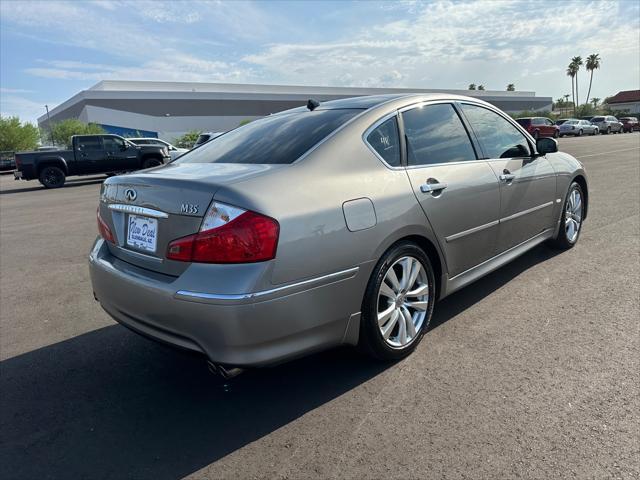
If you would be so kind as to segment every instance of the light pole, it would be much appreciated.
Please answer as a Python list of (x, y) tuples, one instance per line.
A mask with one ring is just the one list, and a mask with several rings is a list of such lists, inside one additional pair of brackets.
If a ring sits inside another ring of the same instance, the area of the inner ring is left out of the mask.
[(47, 115), (47, 121), (48, 127), (50, 131), (50, 136), (52, 144), (52, 146), (55, 146), (55, 141), (54, 141), (52, 129), (50, 121), (50, 117), (48, 107), (48, 105), (45, 105), (45, 107)]

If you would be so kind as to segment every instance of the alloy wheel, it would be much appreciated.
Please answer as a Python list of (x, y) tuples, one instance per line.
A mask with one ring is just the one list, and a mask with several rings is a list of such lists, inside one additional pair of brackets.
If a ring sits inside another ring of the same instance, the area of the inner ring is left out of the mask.
[(378, 328), (385, 342), (393, 348), (404, 348), (417, 338), (424, 322), (429, 305), (429, 283), (426, 270), (419, 260), (411, 256), (404, 256), (397, 260), (387, 271), (379, 287), (377, 302), (378, 306), (377, 311)]
[(580, 192), (576, 187), (570, 192), (565, 209), (565, 232), (567, 240), (572, 243), (576, 241), (579, 233), (582, 221), (582, 197)]

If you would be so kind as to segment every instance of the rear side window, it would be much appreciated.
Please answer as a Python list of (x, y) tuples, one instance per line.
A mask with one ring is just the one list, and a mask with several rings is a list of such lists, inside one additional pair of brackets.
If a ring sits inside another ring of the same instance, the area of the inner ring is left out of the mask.
[(476, 160), (476, 156), (467, 132), (458, 115), (451, 104), (439, 104), (415, 108), (402, 113), (407, 146), (408, 165), (425, 165), (472, 160)]
[(522, 126), (526, 128), (527, 127), (531, 124), (531, 120), (529, 119), (517, 119), (516, 122)]
[(366, 139), (368, 144), (379, 154), (385, 162), (391, 166), (400, 166), (400, 144), (398, 130), (397, 118), (394, 116), (379, 125), (373, 130), (369, 134)]
[(223, 163), (246, 164), (288, 164), (294, 162), (312, 147), (361, 111), (352, 109), (342, 110), (319, 110), (280, 114), (266, 117), (252, 122), (211, 140), (204, 145), (185, 154), (177, 159), (175, 163)]
[(508, 158), (530, 156), (531, 154), (528, 141), (524, 135), (513, 125), (501, 116), (491, 110), (478, 106), (467, 104), (462, 104), (462, 109), (477, 137), (481, 144), (486, 158)]
[(595, 122), (602, 122), (604, 121), (604, 117), (595, 117), (590, 121)]

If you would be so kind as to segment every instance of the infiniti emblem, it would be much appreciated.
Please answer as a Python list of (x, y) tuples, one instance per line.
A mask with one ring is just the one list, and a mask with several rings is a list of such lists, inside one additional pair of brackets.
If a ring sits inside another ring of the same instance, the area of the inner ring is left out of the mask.
[(131, 202), (134, 201), (137, 197), (137, 193), (134, 189), (130, 188), (128, 188), (124, 191), (124, 195), (127, 200)]

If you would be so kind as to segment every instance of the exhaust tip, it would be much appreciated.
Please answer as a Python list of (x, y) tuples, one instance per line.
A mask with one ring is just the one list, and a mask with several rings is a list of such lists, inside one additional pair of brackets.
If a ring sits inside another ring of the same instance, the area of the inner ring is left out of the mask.
[(241, 368), (235, 367), (226, 367), (222, 365), (216, 364), (210, 361), (207, 361), (208, 367), (211, 372), (220, 376), (225, 380), (229, 380), (236, 377), (244, 372), (245, 370)]

